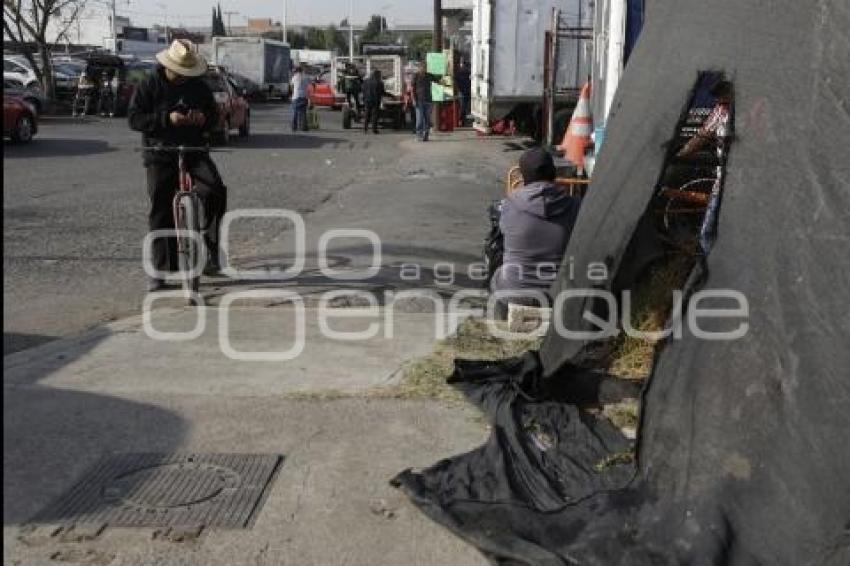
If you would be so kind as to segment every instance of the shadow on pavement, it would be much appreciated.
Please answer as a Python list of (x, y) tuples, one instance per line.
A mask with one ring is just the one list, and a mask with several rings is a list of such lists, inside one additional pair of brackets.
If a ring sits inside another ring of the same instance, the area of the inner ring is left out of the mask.
[[(4, 451), (3, 455), (4, 525), (24, 524), (78, 482), (86, 471), (105, 454), (116, 452), (174, 452), (185, 438), (188, 425), (179, 415), (159, 407), (93, 393), (41, 386), (38, 382), (54, 371), (73, 362), (89, 352), (110, 333), (105, 331), (90, 340), (80, 341), (77, 347), (45, 352), (45, 360), (36, 358), (4, 360), (3, 431)], [(7, 385), (10, 372), (18, 375), (10, 380), (14, 385)]]
[(4, 158), (38, 158), (61, 157), (72, 157), (106, 153), (117, 150), (104, 141), (99, 140), (60, 138), (41, 138), (37, 136), (28, 144), (4, 144)]
[(39, 335), (22, 333), (4, 332), (3, 337), (3, 356), (37, 346), (58, 339), (54, 336)]
[(349, 140), (331, 137), (323, 137), (319, 135), (283, 133), (285, 134), (259, 133), (257, 134), (252, 134), (246, 138), (237, 141), (233, 147), (236, 149), (310, 149), (337, 144), (347, 144)]

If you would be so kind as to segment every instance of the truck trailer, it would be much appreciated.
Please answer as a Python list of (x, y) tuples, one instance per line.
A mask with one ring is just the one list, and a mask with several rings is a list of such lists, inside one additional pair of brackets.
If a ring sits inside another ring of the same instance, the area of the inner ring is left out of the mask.
[(290, 73), (291, 67), (290, 48), (287, 43), (263, 38), (247, 37), (214, 37), (210, 46), (207, 50), (207, 57), (211, 63), (247, 78), (261, 86), (262, 91), (266, 97), (288, 99), (290, 95)]
[(595, 50), (592, 68), (592, 83), (591, 106), (594, 124), (595, 149), (597, 153), (602, 146), (607, 119), (622, 74), (642, 29), (645, 16), (645, 0), (597, 0), (594, 18), (594, 42)]
[(560, 26), (585, 33), (573, 33), (571, 37), (562, 37), (558, 44), (558, 52), (555, 58), (556, 72), (551, 75), (558, 79), (553, 89), (557, 95), (554, 100), (557, 127), (564, 127), (569, 115), (577, 100), (581, 87), (590, 77), (592, 57), (593, 0), (475, 0), (473, 10), (471, 105), (474, 128), (485, 133), (490, 133), (492, 126), (499, 121), (513, 120), (518, 130), (540, 138), (544, 129), (543, 118), (544, 80), (546, 72), (547, 32), (553, 33), (553, 14), (556, 9), (560, 12)]

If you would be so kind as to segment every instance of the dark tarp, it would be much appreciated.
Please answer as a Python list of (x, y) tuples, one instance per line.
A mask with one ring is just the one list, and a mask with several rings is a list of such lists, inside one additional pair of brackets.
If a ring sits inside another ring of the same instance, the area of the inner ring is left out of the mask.
[[(423, 472), (403, 472), (394, 480), (424, 512), (476, 546), (496, 564), (679, 564), (850, 565), (850, 227), (850, 0), (656, 0), (647, 3), (646, 25), (620, 85), (592, 185), (566, 253), (575, 263), (575, 280), (562, 278), (553, 290), (594, 287), (582, 268), (591, 262), (606, 262), (617, 279), (645, 253), (633, 237), (662, 171), (666, 143), (672, 136), (700, 70), (724, 71), (735, 84), (735, 139), (731, 147), (716, 242), (708, 258), (702, 288), (739, 290), (749, 299), (749, 333), (737, 341), (708, 341), (689, 334), (664, 344), (643, 394), (636, 466), (617, 459), (626, 442), (611, 425), (580, 414), (555, 389), (575, 379), (589, 344), (549, 333), (539, 354), (500, 364), (459, 364), (452, 379), (491, 417), (494, 428), (489, 442), (476, 451), (441, 462)], [(562, 312), (567, 329), (590, 328), (581, 318), (586, 305), (571, 299)], [(702, 324), (705, 329), (727, 329), (731, 323), (718, 320)]]

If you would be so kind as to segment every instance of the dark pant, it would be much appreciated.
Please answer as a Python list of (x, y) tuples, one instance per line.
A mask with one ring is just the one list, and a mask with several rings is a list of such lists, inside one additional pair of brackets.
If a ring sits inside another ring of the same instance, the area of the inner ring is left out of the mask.
[(360, 92), (351, 91), (347, 93), (346, 97), (350, 108), (357, 111), (358, 113), (361, 112)]
[(430, 124), (432, 104), (431, 102), (422, 101), (416, 104), (416, 134), (420, 139), (427, 140), (430, 132), (431, 124)]
[(371, 122), (373, 131), (377, 133), (378, 131), (378, 122), (380, 110), (380, 106), (375, 104), (367, 104), (365, 109), (366, 113), (364, 121), (364, 132), (368, 130)]
[(298, 98), (293, 101), (292, 131), (297, 131), (299, 128), (304, 131), (308, 131), (307, 120), (308, 99), (304, 98)]
[[(211, 260), (218, 264), (219, 241), (218, 230), (227, 205), (227, 190), (223, 183), (216, 167), (209, 157), (205, 156), (187, 158), (187, 165), (203, 204), (203, 222), (202, 229)], [(173, 200), (178, 187), (178, 168), (176, 160), (169, 162), (152, 162), (146, 166), (148, 192), (151, 204), (149, 216), (149, 230), (174, 229)], [(159, 271), (178, 271), (176, 238), (155, 238), (152, 244), (152, 266)]]
[(461, 125), (465, 125), (468, 116), (470, 112), (470, 106), (471, 98), (469, 94), (461, 93), (459, 95), (459, 122)]

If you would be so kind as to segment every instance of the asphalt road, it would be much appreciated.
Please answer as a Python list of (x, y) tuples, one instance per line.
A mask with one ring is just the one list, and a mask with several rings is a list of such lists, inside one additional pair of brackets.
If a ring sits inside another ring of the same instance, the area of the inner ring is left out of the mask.
[[(45, 118), (35, 141), (27, 146), (6, 145), (4, 152), (4, 354), (17, 351), (138, 311), (146, 284), (141, 262), (141, 243), (146, 231), (147, 200), (140, 154), (135, 150), (140, 144), (140, 135), (130, 130), (124, 118), (104, 119), (90, 117), (82, 121), (65, 118)], [(287, 125), (290, 114), (287, 106), (267, 105), (253, 108), (251, 137), (233, 140), (228, 152), (214, 156), (229, 189), (229, 208), (286, 208), (305, 214), (317, 209), (343, 187), (382, 175), (382, 170), (396, 162), (401, 151), (397, 144), (409, 135), (394, 132), (365, 136), (358, 130), (342, 131), (340, 113), (321, 112), (322, 130), (305, 134), (291, 134)], [(264, 233), (255, 223), (233, 232), (233, 248), (247, 254)]]
[[(433, 137), (429, 144), (416, 143), (410, 132), (383, 131), (377, 136), (357, 130), (342, 130), (340, 112), (320, 111), (321, 130), (295, 135), (289, 130), (289, 106), (267, 105), (253, 107), (251, 137), (234, 140), (227, 151), (214, 156), (228, 189), (228, 210), (284, 208), (302, 214), (308, 226), (325, 230), (353, 226), (377, 230), (385, 245), (385, 266), (409, 261), (432, 265), (439, 260), (465, 264), (480, 258), (481, 241), (487, 231), (486, 204), (500, 195), (503, 173), (518, 156), (519, 144), (495, 139), (478, 139), (471, 131)], [(91, 119), (51, 118), (44, 120), (34, 142), (26, 146), (6, 145), (4, 155), (4, 354), (15, 352), (110, 321), (139, 313), (147, 284), (142, 265), (142, 242), (147, 230), (148, 203), (139, 148), (141, 135), (128, 129), (125, 119)], [(237, 221), (229, 238), (231, 263), (253, 269), (280, 260), (280, 251), (292, 239), (278, 219)], [(338, 239), (345, 262), (357, 251)], [(393, 288), (393, 277), (376, 283)], [(226, 290), (244, 283), (226, 280)]]

